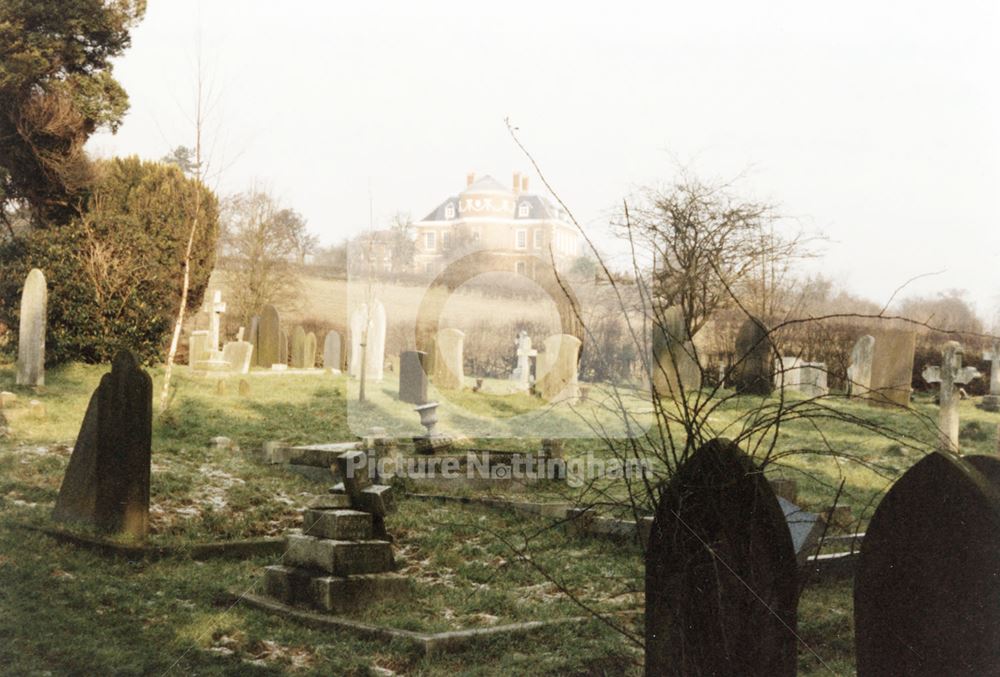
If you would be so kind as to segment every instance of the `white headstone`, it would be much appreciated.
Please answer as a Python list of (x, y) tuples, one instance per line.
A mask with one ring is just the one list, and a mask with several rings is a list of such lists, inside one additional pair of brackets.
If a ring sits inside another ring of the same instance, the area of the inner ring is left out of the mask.
[(216, 290), (213, 295), (212, 302), (206, 300), (203, 309), (209, 316), (209, 342), (208, 349), (212, 354), (220, 350), (221, 316), (226, 312), (226, 305), (222, 300), (221, 290)]
[(341, 337), (338, 331), (329, 331), (325, 337), (323, 355), (323, 365), (324, 369), (340, 372), (341, 367)]
[(45, 277), (41, 270), (36, 268), (31, 270), (26, 278), (21, 297), (16, 382), (18, 385), (37, 386), (44, 385), (44, 371), (47, 305), (47, 287)]
[(537, 357), (538, 351), (532, 348), (532, 340), (526, 331), (522, 330), (519, 334), (516, 343), (516, 349), (517, 365), (511, 374), (511, 379), (517, 382), (517, 386), (519, 390), (528, 390), (531, 382), (531, 373), (532, 361)]
[(453, 328), (447, 328), (439, 331), (436, 340), (436, 353), (433, 373), (431, 379), (433, 384), (438, 388), (453, 389), (461, 389), (464, 382), (464, 332)]
[(578, 364), (582, 343), (576, 336), (565, 334), (551, 335), (545, 340), (543, 358), (536, 381), (536, 385), (542, 398), (547, 401), (575, 400), (579, 396), (578, 375)]
[(863, 397), (871, 388), (872, 367), (874, 351), (875, 339), (872, 335), (864, 335), (858, 339), (852, 349), (850, 365), (847, 370), (847, 390), (850, 395), (857, 397)]

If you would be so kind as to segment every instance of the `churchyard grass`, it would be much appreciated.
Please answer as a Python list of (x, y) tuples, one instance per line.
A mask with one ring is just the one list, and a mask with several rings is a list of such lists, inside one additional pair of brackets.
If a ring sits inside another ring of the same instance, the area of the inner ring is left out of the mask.
[[(46, 524), (87, 403), (106, 367), (73, 365), (47, 370), (45, 388), (40, 392), (14, 387), (12, 365), (1, 365), (0, 384), (19, 395), (16, 407), (3, 410), (10, 435), (0, 439), (0, 545), (0, 661), (16, 674), (43, 670), (134, 673), (165, 672), (212, 674), (269, 674), (279, 671), (363, 673), (374, 665), (416, 674), (573, 673), (639, 674), (638, 653), (620, 638), (595, 624), (533, 631), (528, 640), (501, 639), (454, 654), (425, 659), (406, 645), (355, 640), (341, 633), (322, 632), (242, 606), (231, 608), (228, 591), (260, 589), (261, 568), (276, 557), (196, 562), (182, 557), (133, 563), (104, 557), (15, 526), (24, 523)], [(352, 439), (345, 402), (346, 378), (327, 375), (225, 377), (225, 394), (217, 393), (217, 379), (192, 376), (181, 370), (170, 413), (154, 423), (151, 517), (153, 543), (180, 544), (280, 534), (299, 523), (298, 510), (325, 486), (285, 469), (259, 463), (254, 456), (265, 440), (294, 444)], [(574, 537), (548, 527), (552, 520), (478, 507), (406, 499), (388, 522), (404, 572), (417, 583), (411, 601), (383, 600), (358, 611), (356, 618), (397, 628), (435, 631), (579, 615), (583, 612), (511, 548), (526, 545), (533, 561), (602, 612), (641, 608), (642, 561), (636, 546)], [(841, 501), (853, 505), (855, 517), (870, 515), (875, 496), (923, 453), (834, 417), (814, 425), (805, 419), (784, 424), (777, 451), (814, 451), (781, 457), (768, 472), (798, 480), (800, 505), (816, 511), (832, 503), (841, 479), (846, 481)], [(838, 674), (852, 670), (851, 582), (814, 583), (805, 590), (799, 608), (799, 634)], [(932, 444), (936, 409), (929, 398), (917, 397), (912, 413), (872, 408), (855, 402), (832, 400), (833, 408), (909, 435), (915, 446)], [(962, 447), (966, 452), (991, 453), (996, 447), (996, 416), (963, 401)], [(534, 406), (526, 395), (500, 396), (463, 392), (455, 400), (478, 415)], [(458, 446), (538, 451), (539, 440), (466, 439)], [(545, 484), (516, 496), (524, 500), (568, 500), (574, 491)], [(722, 433), (753, 399), (725, 403), (711, 421)], [(579, 438), (566, 441), (566, 456), (590, 453), (609, 458), (600, 440)], [(828, 674), (818, 659), (801, 647), (801, 674)], [(879, 474), (827, 453), (830, 448), (880, 466)], [(45, 403), (45, 418), (31, 418), (26, 404), (32, 397)], [(211, 437), (228, 436), (242, 451), (211, 446)], [(394, 417), (414, 416), (410, 406), (395, 402)], [(237, 393), (240, 377), (252, 384), (249, 397)], [(441, 428), (448, 429), (448, 413), (443, 411)]]

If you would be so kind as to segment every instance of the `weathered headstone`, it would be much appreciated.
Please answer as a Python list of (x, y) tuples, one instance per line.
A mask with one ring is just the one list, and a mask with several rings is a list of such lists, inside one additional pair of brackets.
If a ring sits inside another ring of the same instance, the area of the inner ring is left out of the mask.
[(305, 337), (303, 351), (303, 368), (312, 369), (316, 367), (317, 339), (315, 333), (311, 332), (308, 332)]
[(850, 364), (847, 370), (847, 390), (849, 395), (856, 397), (862, 397), (869, 391), (871, 384), (873, 355), (875, 339), (872, 335), (863, 335), (855, 343), (851, 352)]
[(682, 309), (678, 307), (671, 307), (666, 309), (654, 324), (652, 343), (653, 359), (652, 366), (652, 385), (658, 396), (675, 399), (700, 389), (702, 382), (702, 370), (698, 362), (695, 347), (686, 329)]
[(28, 386), (44, 386), (44, 371), (47, 310), (47, 289), (45, 277), (41, 270), (34, 268), (27, 274), (21, 297), (19, 325), (16, 384)]
[(556, 334), (548, 337), (544, 342), (543, 365), (541, 365), (536, 383), (536, 388), (543, 399), (548, 402), (566, 400), (574, 400), (579, 396), (578, 367), (582, 343), (577, 337), (567, 334)]
[(759, 320), (751, 317), (746, 320), (738, 333), (736, 341), (735, 361), (732, 370), (732, 382), (736, 393), (766, 396), (772, 392), (773, 347), (767, 327)]
[(426, 353), (419, 351), (403, 351), (400, 355), (399, 394), (400, 401), (416, 404), (423, 404), (427, 403), (428, 378), (425, 369), (425, 364)]
[(350, 375), (355, 378), (360, 378), (361, 369), (362, 351), (365, 356), (365, 373), (368, 380), (381, 381), (384, 375), (386, 320), (384, 305), (376, 299), (369, 310), (368, 304), (362, 304), (351, 314), (351, 334)]
[(854, 587), (855, 639), (858, 675), (957, 676), (995, 675), (1000, 667), (1000, 494), (997, 486), (972, 463), (949, 454), (932, 452), (910, 468), (886, 494), (871, 520), (862, 543)]
[(914, 331), (903, 329), (888, 329), (877, 333), (873, 348), (870, 388), (866, 398), (873, 404), (889, 406), (909, 407), (910, 397), (912, 389), (913, 367), (916, 335)]
[(265, 305), (260, 319), (258, 340), (259, 344), (256, 349), (258, 356), (258, 365), (266, 369), (272, 365), (280, 362), (280, 319), (277, 310), (271, 305)]
[(137, 537), (145, 537), (148, 527), (152, 418), (152, 381), (130, 352), (124, 351), (115, 356), (110, 373), (104, 375), (89, 404), (57, 499), (53, 517), (59, 521), (86, 523), (106, 532), (121, 532)]
[(957, 341), (947, 341), (942, 349), (942, 366), (926, 366), (921, 375), (929, 383), (940, 383), (938, 425), (941, 450), (959, 452), (959, 408), (960, 395), (957, 388), (980, 376), (979, 371), (975, 368), (962, 366), (963, 349)]
[(532, 340), (530, 336), (525, 330), (519, 332), (516, 342), (516, 352), (517, 364), (511, 375), (511, 379), (515, 381), (519, 390), (527, 391), (531, 384), (533, 360), (537, 357), (538, 353), (532, 346)]
[(260, 366), (259, 358), (260, 340), (260, 335), (259, 331), (260, 327), (260, 317), (256, 315), (251, 318), (249, 330), (248, 341), (252, 344), (254, 348), (252, 352), (251, 363), (251, 367), (255, 367)]
[(196, 364), (204, 361), (210, 359), (210, 354), (208, 346), (209, 336), (209, 332), (205, 330), (196, 330), (191, 332), (188, 342), (188, 363), (193, 369)]
[(279, 332), (278, 353), (278, 364), (284, 367), (287, 367), (289, 362), (289, 336), (285, 329), (281, 329)]
[(645, 665), (647, 675), (702, 675), (793, 676), (797, 667), (796, 611), (798, 594), (796, 554), (782, 508), (761, 471), (737, 446), (727, 440), (712, 440), (692, 455), (677, 471), (659, 502), (646, 554)]
[(798, 357), (781, 357), (780, 367), (776, 372), (774, 378), (775, 386), (787, 392), (796, 392), (811, 398), (824, 396), (828, 393), (826, 364), (821, 362), (804, 362)]
[(342, 367), (341, 365), (342, 347), (342, 339), (339, 332), (333, 330), (328, 332), (324, 340), (323, 359), (323, 368), (332, 371), (340, 371)]
[(226, 343), (223, 348), (222, 355), (224, 361), (231, 365), (231, 369), (241, 374), (245, 374), (249, 373), (254, 349), (254, 345), (247, 341), (235, 341)]
[(240, 379), (238, 385), (238, 394), (244, 397), (250, 395), (251, 391), (250, 383), (245, 379)]
[(435, 343), (435, 355), (433, 371), (431, 378), (432, 383), (439, 389), (462, 389), (464, 380), (464, 332), (453, 328), (446, 328), (438, 331)]
[(1000, 410), (1000, 339), (993, 339), (992, 350), (984, 352), (983, 359), (991, 361), (990, 380), (990, 393), (984, 396), (981, 405), (984, 410), (996, 412)]
[(305, 367), (305, 331), (301, 326), (297, 325), (293, 330), (291, 336), (291, 367), (300, 369)]

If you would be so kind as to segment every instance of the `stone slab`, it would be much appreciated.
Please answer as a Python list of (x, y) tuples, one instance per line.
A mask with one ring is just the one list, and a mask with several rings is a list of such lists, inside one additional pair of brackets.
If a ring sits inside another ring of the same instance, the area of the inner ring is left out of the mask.
[(393, 559), (391, 545), (388, 541), (375, 540), (355, 541), (343, 541), (318, 538), (302, 534), (290, 533), (287, 537), (287, 549), (285, 561), (294, 566), (320, 570), (340, 576), (385, 572), (393, 569)]
[(347, 576), (323, 576), (314, 578), (311, 583), (311, 601), (314, 606), (327, 612), (340, 613), (356, 609), (374, 601), (387, 597), (403, 597), (412, 591), (411, 581), (405, 576), (395, 573), (378, 573)]
[(366, 540), (372, 538), (372, 517), (370, 513), (347, 509), (307, 509), (303, 514), (303, 533), (325, 539), (346, 540)]

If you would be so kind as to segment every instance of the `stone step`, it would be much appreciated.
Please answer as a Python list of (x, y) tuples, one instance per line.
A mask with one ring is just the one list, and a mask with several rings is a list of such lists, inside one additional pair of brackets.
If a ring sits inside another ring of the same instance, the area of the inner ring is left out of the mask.
[(348, 541), (372, 540), (372, 515), (367, 512), (345, 509), (320, 510), (316, 509), (306, 509), (303, 514), (303, 534), (321, 538)]
[(352, 503), (346, 493), (338, 494), (332, 494), (322, 495), (311, 501), (307, 508), (317, 510), (344, 509), (348, 509), (352, 507)]
[(302, 534), (291, 533), (287, 537), (287, 548), (284, 561), (289, 565), (320, 570), (340, 576), (387, 572), (393, 569), (393, 558), (391, 544), (387, 541), (375, 540), (346, 541), (330, 539), (324, 539)]
[[(395, 510), (395, 501), (393, 489), (390, 485), (373, 484), (361, 489), (355, 497), (349, 497), (351, 507), (371, 513), (377, 516), (383, 516)], [(329, 490), (331, 496), (348, 496), (348, 491), (343, 482), (333, 485)]]
[(283, 565), (274, 565), (265, 567), (264, 584), (264, 591), (266, 595), (287, 604), (292, 604), (312, 599), (312, 582), (313, 576), (306, 570)]
[(341, 613), (359, 608), (385, 597), (396, 597), (408, 594), (411, 590), (411, 581), (405, 576), (395, 573), (377, 573), (346, 576), (325, 576), (313, 578), (310, 587), (310, 605), (328, 612)]

